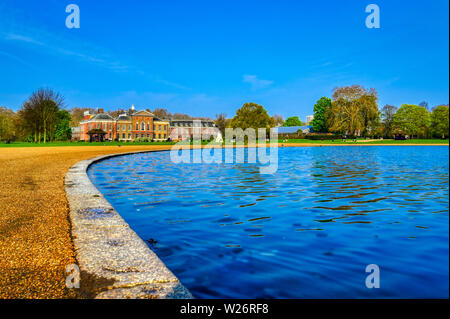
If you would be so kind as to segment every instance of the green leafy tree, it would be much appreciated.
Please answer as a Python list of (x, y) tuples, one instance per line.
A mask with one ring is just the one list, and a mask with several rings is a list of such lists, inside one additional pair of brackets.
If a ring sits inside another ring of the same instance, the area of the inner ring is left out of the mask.
[(332, 100), (327, 97), (323, 97), (318, 100), (314, 106), (314, 117), (312, 121), (312, 127), (314, 132), (324, 132), (322, 133), (328, 132), (327, 121), (327, 115), (332, 106)]
[(436, 107), (431, 114), (431, 128), (433, 133), (439, 135), (444, 139), (444, 138), (449, 136), (449, 106), (447, 105), (441, 105), (437, 107)]
[(408, 135), (412, 138), (415, 136), (426, 136), (428, 130), (430, 126), (431, 119), (430, 118), (430, 113), (423, 107), (417, 105), (403, 104), (396, 113), (393, 118), (393, 123), (392, 121), (393, 128), (399, 130)]
[(395, 106), (387, 104), (383, 107), (382, 111), (383, 127), (383, 132), (385, 137), (389, 137), (392, 136), (392, 124), (393, 118), (398, 108)]
[(14, 111), (10, 110), (5, 107), (0, 107), (0, 141), (10, 139), (14, 137), (15, 133), (15, 124), (14, 126), (15, 115)]
[(423, 107), (427, 110), (429, 110), (429, 106), (428, 102), (424, 101), (423, 101), (417, 105), (419, 105), (419, 106)]
[(242, 128), (244, 131), (248, 128), (258, 129), (259, 128), (270, 128), (275, 126), (275, 123), (272, 117), (270, 117), (264, 107), (255, 103), (245, 103), (241, 108), (237, 110), (235, 117), (231, 120), (230, 125), (233, 128)]
[(57, 115), (57, 119), (54, 131), (54, 139), (57, 140), (63, 141), (70, 140), (72, 135), (71, 128), (70, 129), (71, 116), (69, 112), (63, 109), (63, 110), (58, 111)]
[(380, 114), (377, 103), (378, 99), (375, 89), (368, 90), (359, 85), (352, 85), (354, 86), (340, 87), (334, 90), (332, 106), (326, 113), (327, 123), (328, 127), (331, 132), (338, 132), (353, 135), (372, 135), (376, 134), (380, 123)]
[(284, 122), (282, 126), (284, 127), (288, 127), (301, 126), (303, 125), (303, 123), (299, 118), (298, 116), (295, 116), (287, 118), (285, 122)]

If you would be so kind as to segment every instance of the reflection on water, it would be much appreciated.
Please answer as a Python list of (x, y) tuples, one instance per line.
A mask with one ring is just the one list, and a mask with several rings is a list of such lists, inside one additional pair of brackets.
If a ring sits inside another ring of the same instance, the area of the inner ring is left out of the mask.
[[(191, 291), (197, 298), (293, 298), (448, 297), (449, 264), (448, 201), (449, 183), (448, 147), (420, 147), (373, 146), (369, 147), (339, 147), (283, 148), (279, 150), (279, 168), (275, 175), (260, 175), (258, 166), (253, 164), (172, 164), (168, 152), (131, 155), (113, 158), (93, 165), (89, 171), (90, 178), (126, 220)], [(365, 267), (369, 264), (378, 264), (381, 274), (381, 289), (367, 289), (365, 285)]]

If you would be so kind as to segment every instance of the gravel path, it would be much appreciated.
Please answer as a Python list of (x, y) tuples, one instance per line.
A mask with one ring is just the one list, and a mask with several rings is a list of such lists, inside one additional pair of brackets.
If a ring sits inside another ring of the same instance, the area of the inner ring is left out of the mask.
[(105, 154), (118, 153), (141, 150), (156, 150), (167, 149), (171, 146), (76, 146), (70, 147), (3, 148), (0, 149), (0, 298), (76, 298), (75, 291), (65, 289), (65, 266), (75, 263), (75, 254), (70, 234), (70, 223), (68, 217), (68, 207), (64, 187), (64, 177), (68, 169), (78, 161)]

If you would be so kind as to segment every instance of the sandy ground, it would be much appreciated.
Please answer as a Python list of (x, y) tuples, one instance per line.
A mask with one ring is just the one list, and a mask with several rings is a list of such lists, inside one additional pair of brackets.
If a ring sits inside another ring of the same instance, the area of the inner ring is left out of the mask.
[(65, 266), (75, 263), (75, 255), (70, 235), (70, 223), (68, 219), (68, 207), (63, 182), (67, 170), (78, 161), (104, 154), (143, 150), (151, 150), (167, 149), (169, 146), (135, 146), (119, 147), (115, 146), (95, 147), (76, 147), (22, 148), (0, 148), (0, 298), (72, 298), (77, 297), (74, 292), (65, 288)]
[[(74, 291), (65, 289), (65, 267), (75, 262), (75, 254), (70, 234), (70, 223), (68, 217), (68, 207), (64, 187), (64, 177), (68, 169), (78, 161), (105, 154), (144, 150), (161, 150), (170, 148), (170, 146), (76, 146), (72, 147), (0, 148), (0, 298), (76, 298)], [(301, 144), (281, 143), (281, 146), (326, 146), (319, 144)]]

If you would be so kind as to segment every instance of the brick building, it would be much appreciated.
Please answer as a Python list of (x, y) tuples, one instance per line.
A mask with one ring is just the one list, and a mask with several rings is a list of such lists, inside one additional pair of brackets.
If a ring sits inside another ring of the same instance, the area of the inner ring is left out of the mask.
[(154, 119), (154, 139), (158, 141), (162, 141), (167, 140), (170, 136), (169, 137), (170, 131), (170, 121), (168, 120), (162, 120), (156, 117)]
[(130, 110), (133, 114), (121, 114), (115, 120), (111, 115), (104, 113), (103, 109), (98, 109), (98, 113), (94, 115), (90, 114), (88, 111), (84, 113), (84, 117), (78, 127), (72, 128), (73, 135), (72, 140), (89, 141), (111, 141), (115, 140), (124, 141), (134, 141), (138, 139), (147, 139), (157, 141), (164, 141), (170, 139), (175, 141), (188, 139), (192, 138), (194, 132), (202, 134), (203, 139), (207, 140), (211, 137), (216, 138), (220, 133), (213, 121), (195, 120), (165, 120), (157, 118), (153, 113), (145, 110), (133, 112), (134, 107)]
[(101, 130), (104, 134), (103, 138), (106, 140), (115, 140), (115, 120), (108, 114), (104, 113), (103, 109), (99, 109), (97, 115), (91, 115), (87, 110), (84, 114), (84, 119), (79, 123), (80, 128), (79, 139), (81, 141), (87, 141), (98, 140), (95, 136), (93, 137), (91, 133), (95, 131)]
[(120, 141), (132, 141), (132, 121), (131, 116), (130, 116), (126, 114), (120, 114), (116, 120), (116, 138)]
[(153, 139), (154, 137), (153, 135), (154, 131), (153, 122), (154, 114), (144, 110), (142, 111), (138, 111), (132, 114), (131, 118), (132, 124), (132, 136), (133, 140), (140, 138), (148, 138)]

